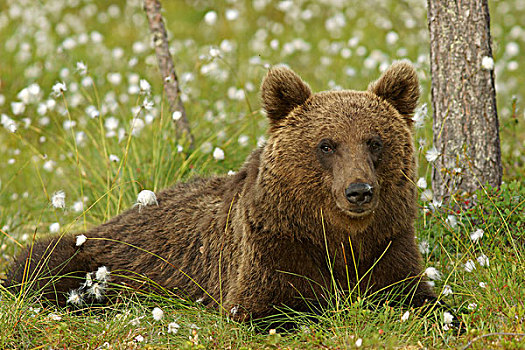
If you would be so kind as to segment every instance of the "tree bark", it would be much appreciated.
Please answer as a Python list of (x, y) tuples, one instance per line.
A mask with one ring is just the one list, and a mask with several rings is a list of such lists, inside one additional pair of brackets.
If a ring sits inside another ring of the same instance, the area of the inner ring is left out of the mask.
[(169, 50), (169, 46), (166, 29), (165, 29), (161, 13), (161, 3), (157, 0), (144, 0), (144, 9), (147, 15), (150, 29), (153, 36), (153, 41), (158, 64), (163, 80), (165, 93), (169, 103), (171, 116), (175, 112), (179, 112), (174, 119), (177, 127), (177, 136), (186, 138), (189, 142), (191, 148), (194, 141), (190, 126), (188, 121), (183, 103), (180, 97), (180, 88), (172, 57)]
[(491, 43), (488, 0), (428, 0), (428, 20), (430, 32), (430, 62), (432, 79), (433, 133), (433, 142), (440, 155), (433, 164), (432, 187), (436, 199), (447, 200), (455, 193), (465, 191), (471, 193), (487, 183), (493, 186), (501, 185), (502, 171), (499, 134), (499, 124), (497, 116)]

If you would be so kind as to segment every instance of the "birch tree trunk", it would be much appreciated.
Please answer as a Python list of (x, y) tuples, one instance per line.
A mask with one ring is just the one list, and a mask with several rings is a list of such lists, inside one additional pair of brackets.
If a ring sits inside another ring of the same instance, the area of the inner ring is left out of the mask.
[(432, 83), (433, 129), (433, 142), (440, 155), (433, 163), (432, 188), (436, 199), (446, 200), (456, 192), (472, 192), (487, 183), (493, 186), (501, 185), (502, 171), (499, 134), (499, 124), (497, 115), (494, 79), (494, 64), (492, 57), (488, 0), (428, 0), (428, 20), (430, 32), (430, 56)]

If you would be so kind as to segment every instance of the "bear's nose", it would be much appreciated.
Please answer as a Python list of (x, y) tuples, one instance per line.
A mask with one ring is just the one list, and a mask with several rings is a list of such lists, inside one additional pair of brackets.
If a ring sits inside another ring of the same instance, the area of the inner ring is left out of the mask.
[(373, 194), (373, 188), (370, 184), (366, 183), (353, 183), (345, 189), (345, 195), (348, 201), (353, 204), (362, 205), (371, 201)]

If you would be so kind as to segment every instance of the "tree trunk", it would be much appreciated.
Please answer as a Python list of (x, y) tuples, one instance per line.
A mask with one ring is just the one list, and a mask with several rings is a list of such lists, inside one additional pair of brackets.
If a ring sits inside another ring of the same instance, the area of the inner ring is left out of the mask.
[(471, 193), (487, 183), (493, 186), (501, 185), (502, 171), (499, 134), (499, 124), (497, 116), (490, 31), (490, 22), (488, 0), (428, 0), (428, 20), (430, 32), (430, 57), (432, 81), (433, 131), (433, 143), (440, 155), (433, 163), (432, 188), (436, 199), (445, 200), (458, 191)]
[(159, 0), (144, 0), (144, 8), (148, 19), (150, 30), (153, 36), (153, 41), (159, 68), (164, 82), (164, 88), (170, 107), (170, 111), (176, 124), (178, 137), (185, 137), (189, 144), (192, 149), (194, 140), (183, 103), (180, 97), (180, 91), (179, 84), (171, 54), (169, 51), (169, 46), (166, 29), (165, 29), (161, 13), (161, 5)]

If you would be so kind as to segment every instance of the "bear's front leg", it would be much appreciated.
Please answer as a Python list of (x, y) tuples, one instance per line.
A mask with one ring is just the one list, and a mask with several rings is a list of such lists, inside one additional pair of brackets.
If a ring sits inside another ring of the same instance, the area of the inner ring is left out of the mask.
[[(365, 276), (360, 284), (362, 289), (371, 288), (372, 291), (377, 291), (383, 295), (393, 290), (397, 293), (402, 292), (395, 299), (403, 303), (418, 307), (422, 306), (426, 303), (436, 300), (436, 296), (429, 284), (425, 280), (422, 273), (421, 258), (412, 235), (411, 233), (397, 237), (383, 246), (383, 250), (376, 251), (377, 255), (366, 268), (367, 269), (373, 264), (373, 269)], [(362, 275), (366, 272), (365, 267), (362, 267)]]

